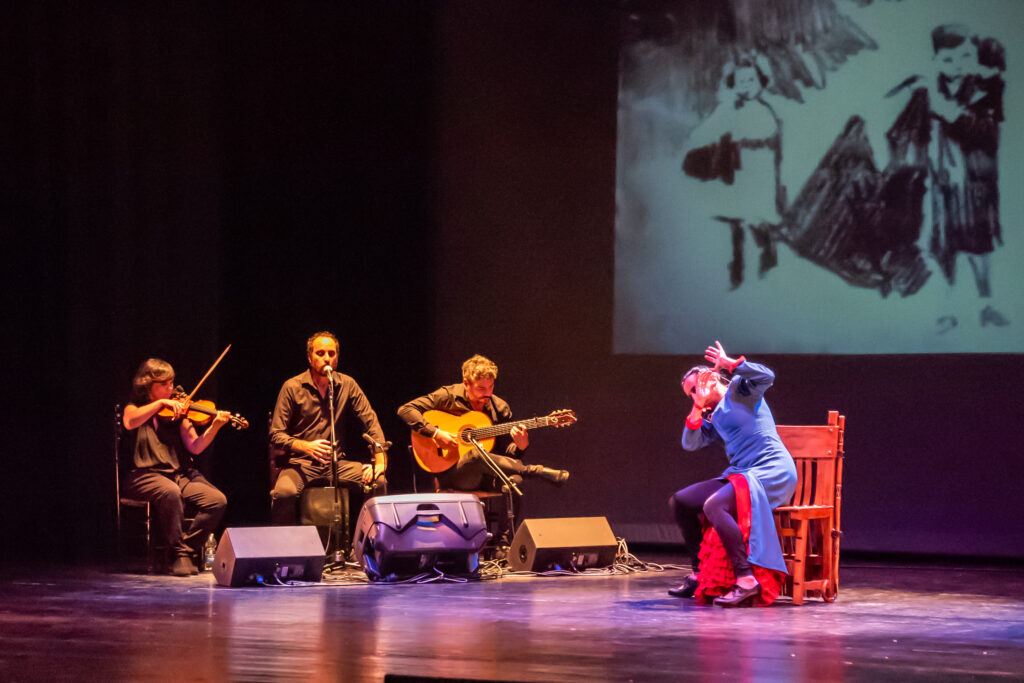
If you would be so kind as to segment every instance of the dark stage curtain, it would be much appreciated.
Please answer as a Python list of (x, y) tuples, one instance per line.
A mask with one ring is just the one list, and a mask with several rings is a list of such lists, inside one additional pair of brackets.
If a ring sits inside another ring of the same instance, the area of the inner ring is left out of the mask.
[(16, 482), (6, 520), (25, 520), (7, 528), (25, 555), (75, 556), (81, 548), (105, 547), (113, 505), (111, 433), (113, 403), (125, 400), (133, 367), (146, 356), (215, 358), (221, 302), (218, 273), (221, 254), (223, 162), (218, 95), (223, 80), (217, 56), (219, 20), (206, 5), (171, 5), (157, 10), (126, 5), (113, 12), (82, 4), (36, 3), (9, 15), (3, 40), (14, 59), (4, 65), (13, 81), (7, 89), (3, 192), (14, 243), (8, 254), (7, 310), (15, 312), (14, 360), (8, 385), (28, 394), (19, 407)]
[(254, 422), (248, 434), (219, 436), (208, 466), (230, 497), (229, 522), (259, 522), (267, 504), (265, 418), (282, 380), (304, 369), (304, 340), (311, 331), (330, 327), (343, 339), (342, 368), (359, 376), (385, 421), (410, 390), (398, 377), (425, 372), (418, 350), (393, 360), (382, 343), (404, 333), (406, 326), (430, 335), (429, 311), (415, 302), (430, 291), (429, 148), (429, 43), (431, 5), (400, 2), (378, 12), (341, 3), (258, 4), (189, 2), (151, 5), (38, 2), (1, 10), (0, 39), (5, 47), (0, 141), (5, 244), (5, 385), (14, 392), (3, 509), (5, 558), (100, 558), (113, 546), (112, 406), (127, 399), (130, 379), (140, 361), (152, 355), (170, 360), (188, 391), (229, 341), (234, 348), (202, 392)]

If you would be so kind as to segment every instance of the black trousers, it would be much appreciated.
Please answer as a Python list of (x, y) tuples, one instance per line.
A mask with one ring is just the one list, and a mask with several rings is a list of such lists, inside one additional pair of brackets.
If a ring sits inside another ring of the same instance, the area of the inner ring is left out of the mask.
[[(198, 552), (210, 532), (215, 531), (224, 514), (227, 503), (225, 495), (215, 487), (195, 468), (173, 473), (141, 469), (136, 469), (127, 473), (123, 487), (124, 494), (130, 497), (148, 501), (157, 525), (167, 546), (176, 557)], [(188, 529), (183, 528), (184, 506), (186, 502), (195, 506), (199, 511)]]
[[(438, 480), (442, 488), (462, 491), (485, 490), (500, 490), (500, 486), (495, 489), (495, 475), (474, 448), (461, 456), (457, 464), (448, 470), (438, 475)], [(517, 484), (520, 484), (527, 467), (521, 460), (491, 453), (491, 457), (499, 468)]]
[[(319, 463), (311, 458), (293, 459), (281, 470), (271, 493), (271, 522), (276, 525), (294, 525), (298, 523), (298, 503), (304, 489), (308, 486), (330, 486), (332, 482), (332, 463)], [(338, 461), (338, 485), (349, 489), (350, 519), (354, 520), (365, 498), (385, 494), (387, 489), (387, 479), (382, 475), (373, 482), (369, 494), (364, 493), (362, 478), (362, 463), (343, 459)]]

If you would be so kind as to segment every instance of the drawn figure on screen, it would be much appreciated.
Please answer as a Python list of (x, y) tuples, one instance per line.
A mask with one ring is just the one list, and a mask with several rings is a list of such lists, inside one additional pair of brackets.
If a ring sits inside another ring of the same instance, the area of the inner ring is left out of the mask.
[(781, 208), (785, 202), (779, 179), (781, 156), (781, 124), (773, 109), (762, 97), (770, 81), (770, 66), (765, 56), (749, 53), (724, 65), (716, 109), (693, 131), (682, 167), (686, 174), (704, 181), (718, 181), (734, 188), (730, 200), (714, 218), (730, 226), (732, 261), (728, 264), (731, 289), (739, 287), (744, 279), (744, 245), (747, 229), (760, 251), (758, 272), (760, 277), (777, 264), (776, 236)]
[[(910, 99), (887, 134), (892, 164), (921, 167), (926, 170), (927, 192), (923, 200), (924, 223), (919, 242), (922, 252), (931, 256), (950, 285), (956, 282), (958, 254), (965, 253), (973, 275), (979, 298), (991, 298), (990, 256), (1003, 240), (999, 215), (998, 165), (999, 126), (1003, 119), (1003, 102), (1005, 55), (1003, 46), (993, 38), (981, 39), (962, 25), (950, 24), (934, 28), (931, 36), (935, 69), (934, 77), (911, 76), (890, 92), (890, 96), (912, 87)], [(980, 325), (1007, 326), (1008, 320), (991, 305), (986, 305), (980, 313)], [(959, 323), (953, 315), (939, 318), (940, 332), (950, 330)]]
[[(683, 391), (694, 403), (685, 423), (681, 444), (686, 451), (696, 450), (716, 442), (723, 442), (730, 465), (718, 477), (691, 485), (676, 492), (668, 501), (690, 553), (692, 572), (679, 587), (668, 592), (675, 597), (694, 597), (726, 607), (753, 603), (770, 604), (778, 594), (786, 568), (774, 524), (772, 509), (789, 502), (796, 488), (797, 475), (793, 459), (779, 437), (772, 412), (763, 396), (776, 377), (768, 367), (728, 356), (718, 341), (706, 349), (705, 358), (713, 367), (697, 366), (684, 373), (682, 380)], [(701, 514), (712, 528), (706, 532), (702, 529)]]

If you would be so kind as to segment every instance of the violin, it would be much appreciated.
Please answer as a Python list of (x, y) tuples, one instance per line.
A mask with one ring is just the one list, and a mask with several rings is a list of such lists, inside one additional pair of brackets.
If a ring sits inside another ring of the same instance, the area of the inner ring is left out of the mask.
[[(186, 417), (195, 424), (202, 425), (209, 423), (218, 412), (214, 402), (207, 400), (201, 400), (189, 401), (188, 395), (180, 387), (176, 387), (171, 399), (185, 402), (187, 406), (186, 414), (180, 417)], [(228, 416), (231, 426), (238, 430), (249, 428), (249, 422), (243, 417), (237, 414)], [(158, 417), (170, 419), (174, 418), (174, 411), (169, 408), (164, 408), (158, 413)]]

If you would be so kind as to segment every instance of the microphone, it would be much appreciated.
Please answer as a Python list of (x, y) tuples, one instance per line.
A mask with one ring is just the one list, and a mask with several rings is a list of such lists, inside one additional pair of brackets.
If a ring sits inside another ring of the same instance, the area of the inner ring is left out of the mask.
[[(333, 413), (334, 388), (333, 377), (333, 369), (328, 363), (324, 368), (324, 372), (328, 381), (328, 390), (329, 396), (331, 403), (331, 409)], [(332, 428), (333, 431), (333, 425)]]
[(362, 437), (366, 442), (372, 446), (381, 450), (386, 451), (392, 446), (392, 442), (388, 441), (383, 443), (378, 442), (374, 439), (367, 433), (363, 432)]

